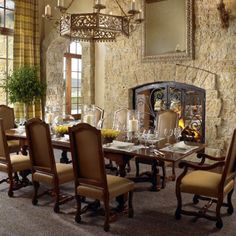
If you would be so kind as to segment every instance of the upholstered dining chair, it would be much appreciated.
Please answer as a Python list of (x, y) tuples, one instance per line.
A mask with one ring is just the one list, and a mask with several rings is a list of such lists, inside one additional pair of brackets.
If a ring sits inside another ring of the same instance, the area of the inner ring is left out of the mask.
[(113, 122), (112, 129), (117, 130), (125, 131), (127, 126), (127, 118), (128, 108), (121, 108), (117, 110), (114, 113), (113, 118)]
[(70, 182), (74, 180), (73, 169), (72, 165), (70, 164), (56, 163), (54, 157), (49, 127), (50, 126), (38, 118), (34, 118), (27, 121), (26, 126), (26, 133), (28, 142), (30, 158), (32, 163), (32, 178), (34, 189), (34, 195), (32, 200), (32, 204), (36, 205), (38, 201), (38, 191), (40, 184), (38, 183), (43, 183), (53, 188), (53, 192), (55, 196), (54, 212), (58, 213), (60, 209), (59, 206), (69, 199), (67, 198), (62, 199), (60, 195), (60, 185)]
[(95, 106), (95, 121), (96, 127), (101, 129), (103, 127), (104, 115), (104, 110), (98, 106)]
[(70, 128), (69, 129), (72, 157), (75, 179), (75, 192), (77, 203), (77, 212), (75, 217), (75, 221), (79, 223), (81, 220), (81, 197), (87, 197), (96, 199), (104, 202), (105, 212), (105, 217), (104, 230), (107, 231), (109, 230), (109, 218), (110, 214), (109, 203), (113, 198), (129, 193), (128, 206), (128, 213), (129, 217), (133, 216), (132, 198), (134, 186), (133, 182), (125, 178), (110, 175), (106, 175), (105, 170), (105, 166), (102, 146), (101, 141), (101, 131), (89, 125), (89, 124), (82, 123), (77, 125)]
[[(145, 175), (145, 174), (149, 176), (148, 180), (150, 180), (152, 184), (151, 188), (152, 192), (157, 190), (157, 181), (158, 167), (159, 165), (162, 169), (162, 177), (161, 175), (162, 182), (162, 186), (160, 187), (164, 188), (165, 186), (166, 171), (165, 167), (165, 163), (159, 161), (155, 158), (151, 157), (147, 158), (148, 157), (137, 156), (136, 158), (135, 156), (136, 171), (136, 175), (137, 179), (141, 175)], [(162, 111), (157, 114), (157, 125), (156, 129), (159, 135), (159, 137), (163, 137), (164, 135), (164, 130), (167, 129), (173, 129), (177, 127), (178, 123), (178, 114), (175, 112), (171, 110), (164, 110), (166, 111)], [(151, 172), (139, 173), (139, 164), (144, 164), (151, 165)]]
[[(201, 153), (198, 154), (198, 158), (202, 158), (201, 162), (197, 164), (190, 163), (186, 161), (182, 161), (179, 163), (179, 167), (184, 169), (183, 173), (177, 178), (176, 187), (177, 204), (177, 208), (175, 214), (176, 219), (180, 219), (182, 214), (186, 215), (190, 215), (194, 216), (201, 217), (211, 220), (216, 221), (216, 227), (220, 229), (223, 227), (223, 223), (220, 211), (222, 206), (228, 207), (227, 212), (231, 215), (234, 211), (231, 199), (234, 190), (236, 171), (236, 129), (235, 129), (227, 152), (226, 157), (217, 158)], [(183, 210), (182, 207), (182, 193), (194, 194), (193, 203), (196, 204), (199, 202), (199, 199), (204, 200), (209, 200), (208, 204), (202, 209), (199, 212)], [(206, 214), (207, 209), (212, 203), (216, 203), (216, 216)], [(215, 162), (210, 165), (203, 165), (206, 158)], [(220, 173), (212, 171), (213, 169), (219, 167), (223, 167)], [(224, 203), (224, 199), (227, 195), (227, 203)], [(187, 171), (190, 169), (194, 170), (190, 172)]]
[(17, 172), (31, 169), (31, 164), (30, 160), (28, 156), (18, 155), (10, 155), (9, 152), (9, 147), (6, 140), (5, 131), (2, 118), (0, 118), (0, 171), (4, 172), (8, 174), (8, 178), (4, 179), (1, 180), (0, 183), (7, 182), (9, 182), (9, 185), (8, 196), (11, 197), (13, 196), (13, 191), (17, 189), (13, 184), (19, 182), (18, 177), (14, 176)]
[[(4, 119), (3, 120), (3, 126), (4, 130), (6, 130), (11, 129), (16, 127), (15, 122), (14, 109), (5, 105), (0, 105), (0, 118)], [(19, 152), (21, 148), (19, 140), (15, 140), (14, 139), (10, 140), (7, 140), (7, 143), (9, 147), (9, 151), (10, 153)]]

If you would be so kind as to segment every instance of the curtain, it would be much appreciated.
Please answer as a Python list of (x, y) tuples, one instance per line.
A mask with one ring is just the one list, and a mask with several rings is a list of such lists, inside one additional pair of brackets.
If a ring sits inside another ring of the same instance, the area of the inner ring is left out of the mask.
[[(24, 65), (35, 66), (38, 68), (38, 72), (40, 76), (40, 42), (39, 35), (38, 12), (38, 0), (15, 0), (15, 15), (14, 38), (14, 53), (13, 51), (14, 58), (13, 63), (14, 69)], [(42, 101), (35, 101), (35, 104), (32, 104), (29, 109), (29, 115), (28, 113), (29, 118), (36, 117), (42, 117), (42, 111), (40, 103)], [(18, 104), (15, 110), (15, 114), (16, 118), (22, 118), (22, 114), (25, 114), (22, 110), (23, 108), (22, 104)]]

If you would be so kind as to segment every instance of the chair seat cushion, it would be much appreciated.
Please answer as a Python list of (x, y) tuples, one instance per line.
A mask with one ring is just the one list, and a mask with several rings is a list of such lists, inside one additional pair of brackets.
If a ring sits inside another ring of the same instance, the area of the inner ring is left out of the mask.
[[(107, 175), (107, 180), (109, 195), (110, 199), (118, 196), (128, 192), (134, 189), (134, 182), (125, 178), (120, 177), (111, 175)], [(103, 200), (104, 196), (103, 192), (103, 188), (96, 187), (88, 185), (79, 185), (77, 188), (77, 194), (88, 197), (100, 200)]]
[(20, 141), (18, 140), (8, 140), (7, 143), (9, 148), (9, 152), (11, 153), (20, 151), (20, 147), (21, 149), (20, 145)]
[[(73, 180), (74, 180), (73, 166), (70, 164), (56, 163), (56, 168), (59, 181), (59, 184), (61, 184), (69, 182)], [(33, 180), (39, 182), (43, 182), (47, 184), (52, 185), (54, 184), (53, 179), (53, 174), (48, 173), (44, 172), (40, 172), (36, 171), (33, 175)]]
[[(219, 186), (222, 176), (221, 174), (207, 171), (196, 170), (198, 171), (193, 171), (183, 177), (181, 181), (180, 188), (181, 192), (192, 193), (197, 194), (195, 195), (200, 195), (217, 198), (219, 196), (218, 191)], [(224, 196), (232, 189), (234, 185), (234, 181), (232, 179), (224, 188)]]
[[(11, 155), (10, 158), (12, 167), (12, 171), (15, 172), (24, 170), (31, 169), (31, 162), (29, 157), (24, 155)], [(0, 171), (8, 172), (8, 165), (6, 161), (5, 159), (5, 161), (0, 163)]]
[(29, 157), (24, 155), (11, 155), (10, 157), (13, 171), (19, 171), (24, 170), (31, 169), (31, 162)]

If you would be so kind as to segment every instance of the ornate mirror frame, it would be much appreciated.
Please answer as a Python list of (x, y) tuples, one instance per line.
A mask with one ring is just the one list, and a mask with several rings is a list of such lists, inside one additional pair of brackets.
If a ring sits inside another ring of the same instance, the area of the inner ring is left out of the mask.
[[(153, 55), (147, 55), (146, 50), (146, 22), (144, 22), (142, 29), (142, 61), (146, 62), (151, 61), (159, 61), (168, 62), (177, 61), (190, 60), (194, 59), (194, 45), (193, 41), (194, 35), (194, 0), (185, 0), (186, 8), (186, 47), (184, 52), (178, 52), (168, 53)], [(148, 0), (143, 0), (143, 5), (145, 17), (146, 20), (146, 5)]]

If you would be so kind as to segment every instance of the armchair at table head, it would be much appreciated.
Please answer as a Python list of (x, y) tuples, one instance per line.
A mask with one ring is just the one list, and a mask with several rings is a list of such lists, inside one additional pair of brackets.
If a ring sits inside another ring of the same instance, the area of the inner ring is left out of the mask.
[[(197, 165), (192, 164), (185, 161), (180, 162), (179, 166), (184, 169), (183, 173), (179, 176), (177, 180), (176, 185), (177, 207), (175, 215), (176, 219), (180, 219), (182, 214), (197, 216), (206, 218), (211, 220), (216, 221), (216, 228), (223, 228), (223, 223), (221, 217), (220, 211), (222, 206), (228, 207), (227, 213), (232, 214), (234, 209), (232, 204), (231, 199), (234, 189), (236, 170), (236, 130), (234, 130), (232, 137), (231, 142), (228, 149), (226, 157), (217, 158), (204, 154), (199, 153), (198, 157), (204, 159)], [(212, 200), (216, 205), (216, 216), (211, 216), (202, 211), (198, 212), (191, 211), (187, 211), (182, 209), (182, 193), (194, 194), (193, 201), (196, 205), (199, 199), (206, 200)], [(203, 165), (205, 159), (209, 159), (215, 161), (215, 163), (207, 166)], [(223, 166), (221, 173), (212, 172), (213, 168), (221, 167)], [(227, 203), (223, 203), (223, 199), (227, 196)], [(194, 169), (194, 171), (188, 173), (188, 168)]]
[(73, 172), (73, 168), (71, 164), (56, 163), (55, 160), (53, 151), (51, 138), (50, 134), (49, 125), (37, 118), (34, 118), (26, 122), (26, 133), (28, 141), (29, 151), (30, 157), (32, 164), (32, 177), (34, 188), (34, 195), (32, 201), (33, 205), (36, 205), (38, 201), (38, 190), (40, 182), (53, 187), (53, 191), (55, 192), (56, 199), (54, 207), (54, 212), (59, 212), (59, 205), (64, 203), (60, 198), (60, 190), (59, 186), (65, 183), (73, 181), (74, 177)]
[(3, 125), (3, 121), (0, 117), (0, 171), (4, 172), (8, 174), (8, 179), (4, 179), (0, 181), (0, 183), (5, 182), (9, 182), (9, 189), (8, 194), (11, 198), (13, 196), (14, 184), (14, 180), (13, 176), (15, 172), (16, 173), (20, 171), (27, 170), (31, 169), (31, 163), (29, 157), (21, 155), (10, 155), (9, 153), (9, 149), (6, 138), (5, 134), (5, 130)]
[(81, 220), (81, 197), (87, 197), (96, 199), (104, 202), (105, 210), (105, 217), (104, 230), (107, 231), (109, 230), (109, 201), (114, 198), (125, 194), (129, 192), (129, 215), (131, 218), (133, 214), (132, 201), (132, 194), (134, 186), (133, 182), (127, 179), (116, 176), (106, 175), (105, 170), (105, 166), (103, 153), (101, 141), (101, 131), (89, 125), (90, 124), (81, 123), (69, 128), (70, 142), (71, 146), (72, 158), (74, 170), (75, 180), (75, 192), (77, 203), (77, 212), (75, 217), (75, 221), (79, 223)]
[[(5, 105), (0, 105), (0, 118), (4, 119), (3, 120), (3, 125), (4, 131), (10, 129), (14, 128), (16, 127), (15, 122), (14, 109)], [(21, 149), (19, 140), (8, 140), (7, 142), (9, 147), (9, 151), (10, 153), (19, 152), (20, 150)]]
[(177, 127), (178, 125), (178, 113), (175, 112), (171, 110), (163, 110), (165, 111), (160, 111), (157, 115), (157, 131), (159, 135), (159, 137), (164, 137), (164, 130), (167, 129), (173, 129)]

